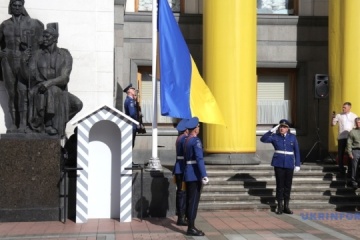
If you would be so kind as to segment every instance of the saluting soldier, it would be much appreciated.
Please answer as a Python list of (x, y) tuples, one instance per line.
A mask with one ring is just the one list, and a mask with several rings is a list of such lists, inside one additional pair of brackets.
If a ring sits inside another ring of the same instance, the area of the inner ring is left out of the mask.
[(293, 172), (296, 171), (296, 172), (300, 170), (300, 155), (298, 143), (296, 136), (289, 131), (290, 124), (288, 120), (282, 119), (279, 124), (266, 133), (261, 137), (260, 141), (266, 143), (270, 143), (274, 146), (275, 152), (273, 156), (271, 164), (274, 168), (276, 180), (276, 198), (278, 203), (277, 214), (281, 214), (283, 213), (290, 214), (294, 213), (289, 209), (289, 204), (291, 188), (292, 186)]
[[(122, 91), (124, 92), (128, 95), (127, 96), (124, 102), (124, 108), (125, 114), (129, 116), (135, 120), (138, 121), (138, 116), (136, 102), (135, 95), (136, 97), (136, 91), (130, 82), (130, 84)], [(137, 125), (134, 123), (132, 123), (133, 128), (133, 132), (132, 147), (134, 147), (135, 143), (136, 133)]]
[(184, 172), (186, 164), (184, 158), (184, 144), (186, 139), (188, 135), (188, 131), (185, 125), (188, 119), (183, 119), (177, 124), (176, 128), (179, 134), (176, 141), (176, 160), (173, 171), (177, 188), (176, 193), (176, 209), (178, 217), (177, 221), (177, 225), (182, 226), (187, 226), (188, 224), (185, 214), (186, 212), (186, 190), (182, 188), (182, 184), (184, 181)]
[(186, 184), (187, 206), (187, 212), (188, 224), (187, 235), (194, 236), (205, 236), (204, 232), (200, 230), (195, 227), (195, 221), (196, 217), (202, 188), (203, 184), (207, 184), (209, 180), (207, 176), (203, 155), (203, 149), (201, 141), (198, 137), (199, 131), (199, 119), (196, 117), (192, 117), (194, 118), (189, 119), (185, 125), (188, 130), (189, 130), (189, 134), (185, 142), (184, 153), (186, 164), (184, 175), (184, 177)]

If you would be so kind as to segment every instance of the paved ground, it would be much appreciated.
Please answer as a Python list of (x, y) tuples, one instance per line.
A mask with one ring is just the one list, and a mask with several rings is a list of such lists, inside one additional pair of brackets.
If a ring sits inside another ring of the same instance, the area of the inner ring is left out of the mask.
[(275, 213), (267, 211), (234, 211), (200, 212), (196, 222), (196, 226), (207, 234), (203, 237), (190, 237), (185, 235), (186, 227), (180, 227), (176, 226), (176, 217), (156, 219), (148, 218), (143, 220), (135, 219), (130, 223), (121, 223), (117, 220), (107, 219), (93, 219), (84, 224), (77, 224), (70, 220), (65, 223), (57, 222), (24, 222), (0, 223), (0, 239), (5, 240), (13, 240), (20, 239), (24, 240), (45, 239), (52, 240), (56, 239), (63, 240), (128, 240), (153, 239), (158, 240), (165, 239), (176, 240), (174, 239), (223, 240), (235, 240), (252, 239), (257, 240), (264, 239), (268, 240), (283, 239), (304, 239), (308, 240), (323, 239), (360, 239), (360, 212), (351, 213), (330, 211), (326, 211), (296, 210), (293, 215), (276, 215)]

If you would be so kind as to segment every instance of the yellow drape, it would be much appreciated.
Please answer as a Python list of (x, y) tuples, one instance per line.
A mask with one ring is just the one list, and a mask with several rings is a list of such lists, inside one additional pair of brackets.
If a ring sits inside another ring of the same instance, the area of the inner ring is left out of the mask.
[(256, 1), (252, 0), (228, 0), (224, 1), (212, 0), (205, 0), (203, 8), (203, 45), (204, 59), (203, 66), (204, 72), (203, 76), (216, 99), (223, 114), (227, 126), (213, 125), (204, 125), (204, 148), (206, 152), (217, 153), (244, 153), (256, 151), (256, 87), (257, 83), (256, 74)]
[[(358, 45), (360, 34), (360, 16), (357, 10), (360, 8), (360, 1), (356, 0), (329, 0), (329, 61), (330, 91), (329, 116), (334, 111), (339, 113), (344, 102), (352, 102), (352, 111), (358, 115), (360, 115), (360, 102), (359, 98), (360, 80), (360, 70), (359, 66), (360, 54), (360, 49)], [(329, 151), (336, 152), (337, 150), (337, 143), (336, 139), (338, 134), (337, 127), (330, 127), (329, 134)]]

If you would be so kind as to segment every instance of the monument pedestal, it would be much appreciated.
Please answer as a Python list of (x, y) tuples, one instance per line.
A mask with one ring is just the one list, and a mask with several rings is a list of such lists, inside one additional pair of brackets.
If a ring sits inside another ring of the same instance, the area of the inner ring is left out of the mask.
[(60, 139), (41, 134), (2, 134), (0, 137), (0, 167), (1, 171), (0, 176), (0, 222), (27, 221), (58, 221), (60, 218), (60, 203), (59, 198), (61, 150)]

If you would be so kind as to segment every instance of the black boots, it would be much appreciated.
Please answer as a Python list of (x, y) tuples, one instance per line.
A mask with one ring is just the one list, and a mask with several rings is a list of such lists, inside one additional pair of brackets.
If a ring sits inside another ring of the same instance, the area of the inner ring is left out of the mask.
[(205, 235), (204, 232), (203, 232), (200, 230), (196, 228), (195, 228), (194, 224), (194, 220), (190, 221), (189, 222), (189, 223), (187, 231), (186, 235), (187, 234), (189, 236), (203, 236)]
[(279, 215), (283, 213), (283, 201), (281, 200), (276, 201), (278, 202), (278, 206), (277, 209), (276, 214), (280, 214)]
[(281, 213), (289, 214), (293, 214), (293, 213), (289, 208), (289, 200), (284, 200), (284, 204), (283, 206), (283, 202), (282, 200), (278, 200), (278, 205), (277, 209), (276, 214), (283, 214)]
[(284, 200), (284, 207), (283, 212), (287, 214), (293, 214), (293, 213), (289, 208), (289, 200), (287, 199), (288, 200)]
[(184, 214), (179, 214), (178, 216), (177, 223), (175, 223), (179, 226), (188, 226), (188, 220), (187, 222), (186, 218)]

